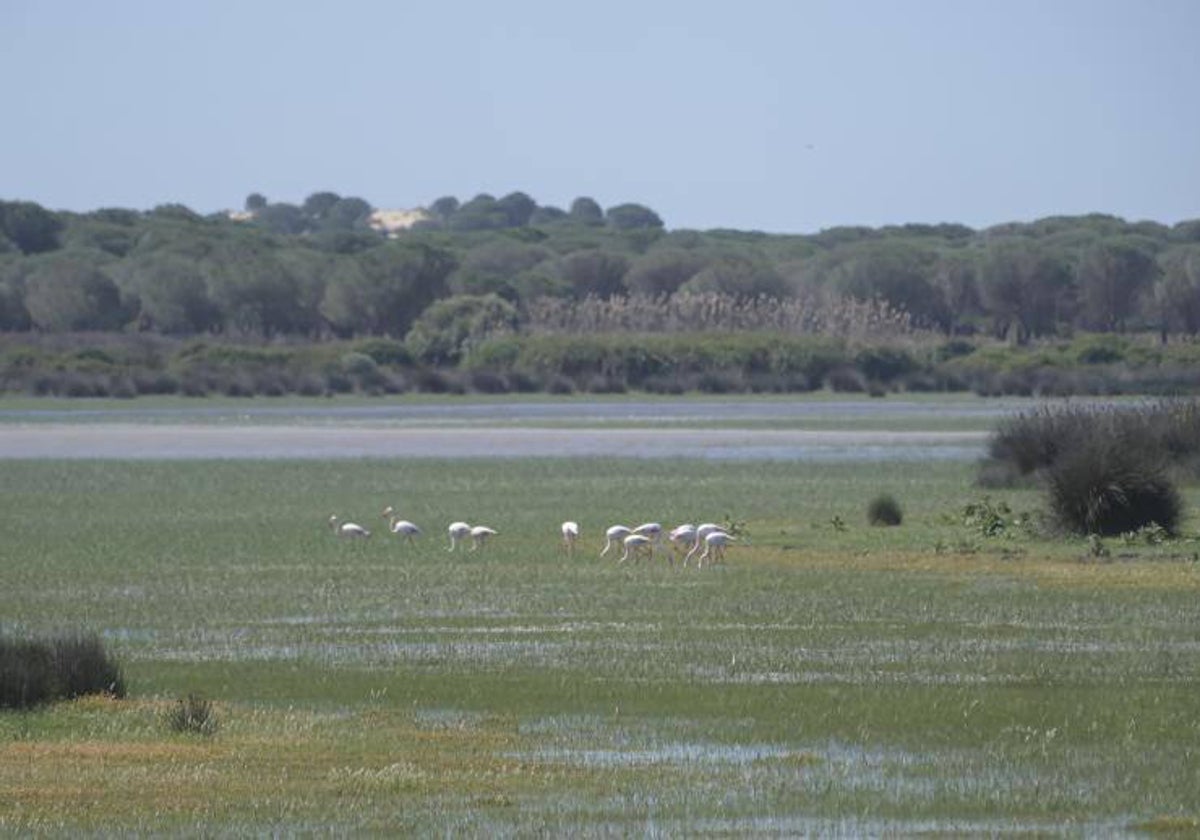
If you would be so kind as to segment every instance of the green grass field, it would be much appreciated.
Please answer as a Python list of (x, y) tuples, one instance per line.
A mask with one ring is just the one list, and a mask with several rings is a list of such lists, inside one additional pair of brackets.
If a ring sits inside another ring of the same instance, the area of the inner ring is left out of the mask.
[[(962, 505), (980, 496), (966, 464), (861, 463), (856, 465), (596, 460), (483, 461), (189, 462), (4, 462), (0, 527), (0, 626), (6, 633), (97, 630), (124, 668), (131, 695), (121, 702), (94, 697), (28, 713), (0, 712), (0, 831), (19, 834), (76, 832), (562, 834), (1043, 833), (1200, 830), (1200, 571), (1193, 490), (1182, 539), (1160, 545), (1108, 541), (1109, 557), (1095, 559), (1084, 541), (1048, 540), (1011, 527), (1007, 536), (987, 537), (961, 522)], [(745, 520), (748, 535), (717, 568), (618, 565), (596, 557), (607, 524), (724, 520)], [(190, 691), (215, 700), (219, 729), (212, 737), (173, 734), (164, 714)], [(500, 529), (493, 543), (477, 554), (446, 552), (445, 523), (459, 518)], [(892, 492), (906, 512), (899, 529), (868, 528), (865, 506), (880, 491)], [(427, 529), (423, 541), (411, 548), (385, 534), (380, 512), (388, 503)], [(324, 524), (332, 512), (379, 529), (369, 542), (338, 541)], [(558, 524), (569, 517), (584, 526), (581, 552), (570, 560), (558, 549)], [(1034, 491), (992, 493), (1019, 512), (1039, 507)]]

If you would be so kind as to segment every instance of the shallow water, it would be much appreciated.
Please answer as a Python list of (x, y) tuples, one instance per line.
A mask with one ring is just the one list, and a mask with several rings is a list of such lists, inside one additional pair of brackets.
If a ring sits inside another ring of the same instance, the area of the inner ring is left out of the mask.
[(280, 425), (236, 425), (105, 423), (0, 424), (0, 458), (237, 459), (625, 457), (656, 459), (848, 461), (905, 460), (969, 460), (982, 456), (987, 433), (970, 431), (847, 431), (648, 428), (594, 428), (466, 427), (434, 428)]
[(1031, 406), (1031, 400), (1003, 399), (986, 401), (826, 400), (653, 400), (583, 401), (567, 400), (539, 402), (497, 401), (423, 404), (391, 403), (376, 405), (266, 405), (249, 401), (244, 405), (183, 405), (175, 407), (145, 408), (132, 404), (127, 408), (86, 408), (86, 403), (35, 409), (0, 409), (0, 422), (27, 423), (43, 422), (166, 423), (227, 422), (275, 423), (279, 422), (436, 424), (454, 423), (483, 424), (524, 422), (585, 423), (656, 422), (686, 424), (691, 423), (797, 421), (848, 417), (860, 419), (879, 418), (997, 418)]

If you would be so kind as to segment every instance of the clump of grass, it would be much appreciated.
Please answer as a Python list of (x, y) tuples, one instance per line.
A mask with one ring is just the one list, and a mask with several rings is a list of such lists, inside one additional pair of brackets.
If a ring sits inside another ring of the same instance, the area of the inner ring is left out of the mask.
[(67, 634), (48, 639), (0, 638), (0, 708), (26, 709), (58, 699), (67, 699), (89, 694), (105, 693), (118, 697), (125, 696), (125, 685), (120, 669), (107, 655), (98, 637), (86, 634)]
[(877, 526), (897, 526), (901, 524), (903, 519), (903, 512), (901, 506), (892, 495), (884, 493), (876, 496), (869, 502), (867, 509), (867, 518), (870, 525)]
[(185, 697), (180, 699), (164, 714), (164, 723), (170, 731), (181, 734), (192, 734), (204, 736), (211, 736), (215, 734), (219, 724), (212, 702), (195, 693), (190, 693)]
[(1075, 533), (1114, 536), (1156, 525), (1170, 535), (1176, 534), (1182, 511), (1182, 501), (1174, 485), (1168, 478), (1157, 453), (1123, 440), (1100, 437), (1083, 440), (1059, 457), (1046, 473), (1050, 510), (1060, 526)]

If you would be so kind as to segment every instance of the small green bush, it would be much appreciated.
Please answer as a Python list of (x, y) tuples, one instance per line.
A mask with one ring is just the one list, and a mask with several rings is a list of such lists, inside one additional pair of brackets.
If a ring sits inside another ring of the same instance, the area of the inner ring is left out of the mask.
[(903, 513), (900, 505), (892, 495), (884, 493), (876, 496), (869, 502), (867, 510), (867, 518), (870, 525), (877, 526), (899, 526), (903, 519)]

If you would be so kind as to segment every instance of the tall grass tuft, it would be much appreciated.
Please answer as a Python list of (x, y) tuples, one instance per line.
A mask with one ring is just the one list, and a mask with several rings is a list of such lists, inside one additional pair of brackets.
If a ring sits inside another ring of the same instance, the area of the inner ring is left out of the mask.
[(104, 693), (119, 697), (125, 696), (125, 684), (120, 668), (109, 658), (97, 636), (89, 634), (66, 634), (48, 639), (0, 638), (0, 707), (24, 709), (59, 699)]
[(1182, 501), (1176, 489), (1167, 476), (1158, 453), (1118, 436), (1096, 436), (1082, 439), (1062, 453), (1045, 472), (1051, 513), (1061, 527), (1078, 534), (1110, 536), (1132, 532), (1156, 524), (1170, 535), (1176, 534), (1182, 511)]
[(168, 729), (175, 733), (208, 736), (214, 735), (218, 728), (218, 721), (212, 702), (194, 693), (190, 693), (184, 698), (180, 698), (164, 716), (164, 721)]

